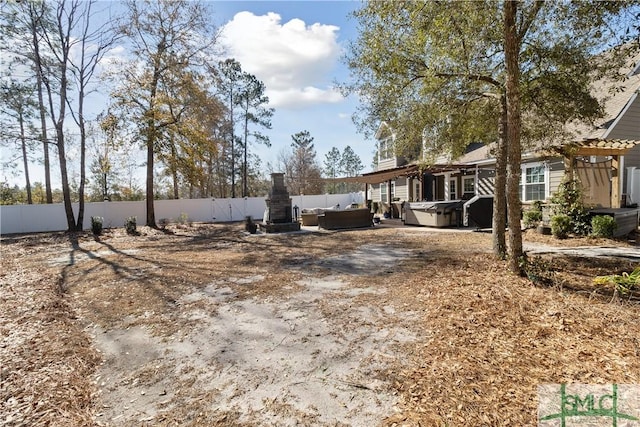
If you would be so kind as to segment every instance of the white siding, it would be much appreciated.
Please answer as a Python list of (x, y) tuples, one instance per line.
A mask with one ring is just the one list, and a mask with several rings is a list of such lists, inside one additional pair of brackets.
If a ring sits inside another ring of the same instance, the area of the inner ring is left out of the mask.
[(376, 171), (380, 171), (390, 169), (392, 169), (402, 165), (406, 164), (406, 160), (402, 157), (394, 157), (390, 159), (379, 160), (378, 164), (376, 168)]
[(622, 193), (627, 195), (630, 191), (627, 187), (627, 179), (626, 175), (628, 172), (627, 167), (635, 167), (640, 169), (640, 145), (636, 145), (635, 147), (628, 151), (624, 157), (624, 170), (622, 170), (620, 175), (623, 183)]
[(640, 168), (640, 145), (636, 145), (635, 147), (628, 151), (624, 157), (624, 166), (626, 167), (630, 167), (634, 166)]
[(379, 202), (381, 197), (380, 186), (380, 184), (372, 184), (371, 187), (371, 200), (374, 201)]
[(407, 178), (399, 178), (395, 180), (395, 191), (394, 198), (398, 198), (402, 201), (404, 201), (408, 200), (408, 185), (407, 187), (408, 182)]
[(565, 174), (564, 163), (562, 158), (555, 158), (548, 161), (549, 171), (549, 195), (552, 196), (557, 191), (558, 187), (564, 178)]
[(391, 158), (393, 159), (379, 160), (376, 170), (379, 171), (389, 169), (391, 169), (397, 166), (397, 159), (395, 158)]

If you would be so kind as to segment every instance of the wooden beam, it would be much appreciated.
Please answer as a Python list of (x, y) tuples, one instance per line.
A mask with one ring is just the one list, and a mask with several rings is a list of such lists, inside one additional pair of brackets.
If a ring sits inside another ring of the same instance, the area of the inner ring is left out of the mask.
[(611, 208), (621, 208), (621, 199), (619, 191), (620, 187), (620, 173), (619, 169), (620, 163), (619, 156), (615, 155), (616, 156), (612, 156), (612, 161), (611, 172), (612, 176), (611, 181)]
[(587, 147), (583, 147), (576, 150), (572, 154), (575, 156), (612, 156), (623, 155), (627, 150), (608, 148)]

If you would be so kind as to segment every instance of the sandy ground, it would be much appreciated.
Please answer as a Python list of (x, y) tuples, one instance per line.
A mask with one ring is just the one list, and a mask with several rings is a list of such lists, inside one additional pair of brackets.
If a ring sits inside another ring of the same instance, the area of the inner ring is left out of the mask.
[[(176, 303), (181, 316), (197, 323), (192, 329), (178, 331), (169, 338), (156, 338), (143, 327), (136, 326), (107, 330), (91, 326), (93, 337), (105, 360), (96, 377), (100, 388), (104, 411), (97, 419), (111, 425), (130, 425), (132, 421), (151, 424), (180, 402), (174, 400), (183, 382), (213, 398), (210, 403), (214, 412), (219, 411), (221, 420), (231, 412), (237, 414), (237, 421), (253, 425), (341, 425), (347, 419), (349, 425), (370, 426), (392, 413), (397, 399), (387, 385), (376, 376), (387, 361), (401, 357), (396, 344), (415, 340), (407, 325), (416, 318), (405, 311), (400, 317), (393, 307), (356, 305), (353, 297), (386, 292), (384, 288), (352, 287), (349, 282), (352, 275), (378, 275), (384, 266), (412, 256), (408, 250), (390, 249), (384, 245), (368, 245), (348, 254), (318, 260), (318, 264), (338, 275), (304, 275), (302, 279), (282, 286), (290, 293), (281, 297), (241, 299), (231, 286), (258, 287), (264, 276), (231, 277), (206, 284), (203, 288), (184, 295)], [(140, 378), (152, 371), (154, 377), (148, 381)]]

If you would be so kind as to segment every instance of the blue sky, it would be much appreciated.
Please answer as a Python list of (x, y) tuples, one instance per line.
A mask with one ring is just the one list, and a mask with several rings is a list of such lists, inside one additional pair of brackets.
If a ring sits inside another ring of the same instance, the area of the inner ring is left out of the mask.
[(306, 129), (313, 136), (319, 162), (323, 162), (326, 153), (333, 147), (343, 150), (348, 144), (359, 155), (368, 172), (375, 148), (373, 141), (365, 141), (363, 136), (358, 133), (350, 118), (357, 107), (357, 99), (344, 99), (333, 87), (336, 81), (343, 82), (349, 72), (340, 60), (349, 40), (357, 37), (355, 20), (348, 14), (360, 6), (359, 1), (335, 1), (214, 1), (209, 4), (214, 11), (214, 20), (223, 30), (223, 41), (230, 55), (239, 60), (244, 70), (255, 75), (266, 84), (267, 93), (276, 111), (273, 120), (273, 129), (268, 132), (272, 145), (271, 149), (253, 147), (263, 157), (263, 163), (273, 162), (279, 151), (290, 147), (291, 135)]
[[(351, 118), (357, 107), (357, 99), (344, 99), (334, 87), (336, 81), (341, 82), (348, 76), (348, 70), (340, 60), (350, 40), (357, 36), (355, 20), (348, 15), (361, 6), (359, 1), (314, 1), (210, 1), (208, 5), (213, 13), (212, 22), (222, 30), (221, 42), (225, 49), (225, 57), (234, 57), (242, 64), (243, 70), (253, 74), (265, 83), (271, 106), (275, 109), (271, 130), (264, 131), (270, 138), (271, 148), (254, 144), (250, 150), (260, 156), (264, 172), (268, 163), (275, 163), (279, 153), (290, 148), (292, 135), (303, 130), (309, 131), (314, 140), (318, 161), (322, 166), (326, 153), (333, 147), (343, 150), (348, 144), (360, 157), (366, 172), (370, 170), (375, 146), (373, 141), (366, 141), (353, 124)], [(15, 170), (2, 170), (0, 178), (24, 187), (23, 175)], [(35, 164), (30, 167), (31, 181), (44, 181), (41, 165)], [(57, 163), (52, 168), (53, 185), (59, 187), (59, 172)], [(144, 176), (144, 167), (140, 167), (139, 177)], [(118, 5), (116, 0), (106, 7)], [(3, 149), (0, 158), (8, 154)], [(98, 108), (93, 116), (103, 109)], [(68, 154), (73, 157), (73, 149)]]

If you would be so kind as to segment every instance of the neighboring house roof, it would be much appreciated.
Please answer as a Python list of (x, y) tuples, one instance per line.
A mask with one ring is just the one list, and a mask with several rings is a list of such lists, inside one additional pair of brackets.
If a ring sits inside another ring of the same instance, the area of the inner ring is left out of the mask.
[[(583, 123), (571, 123), (566, 129), (574, 136), (574, 140), (578, 141), (612, 139), (629, 136), (629, 132), (636, 135), (633, 140), (640, 139), (640, 122), (628, 115), (630, 109), (636, 109), (640, 112), (640, 100), (638, 96), (640, 91), (640, 51), (629, 60), (626, 68), (620, 71), (621, 81), (616, 81), (609, 79), (602, 79), (593, 83), (592, 92), (596, 98), (604, 102), (604, 117), (593, 124)], [(627, 127), (626, 135), (616, 135), (617, 128)], [(634, 123), (628, 121), (633, 119)]]
[(455, 164), (466, 164), (480, 162), (494, 157), (492, 151), (494, 144), (488, 144), (476, 142), (469, 144), (464, 154), (452, 160), (449, 156), (439, 156), (432, 162), (434, 166), (442, 166), (449, 165), (455, 162)]
[(492, 150), (495, 144), (488, 144), (477, 147), (473, 150), (466, 153), (456, 160), (456, 163), (465, 164), (473, 164), (487, 160), (495, 158), (492, 152)]

